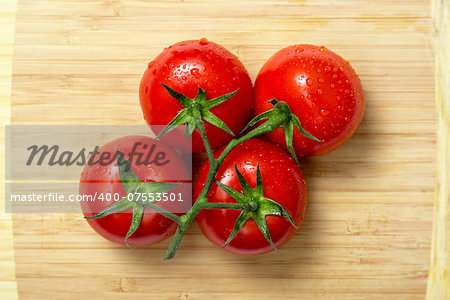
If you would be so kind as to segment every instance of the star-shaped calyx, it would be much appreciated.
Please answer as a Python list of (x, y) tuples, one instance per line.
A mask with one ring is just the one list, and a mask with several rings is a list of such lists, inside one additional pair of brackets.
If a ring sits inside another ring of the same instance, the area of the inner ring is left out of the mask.
[(297, 228), (292, 218), (283, 206), (271, 199), (264, 197), (264, 189), (260, 169), (258, 162), (257, 167), (257, 183), (255, 189), (251, 188), (248, 183), (240, 172), (235, 163), (235, 169), (237, 176), (243, 191), (243, 194), (218, 181), (214, 182), (239, 203), (244, 205), (244, 208), (241, 212), (235, 224), (234, 228), (223, 247), (226, 247), (250, 218), (254, 218), (253, 219), (267, 240), (276, 251), (277, 249), (272, 241), (266, 221), (265, 217), (268, 215), (275, 215), (287, 218), (292, 225)]
[(318, 142), (322, 142), (304, 129), (301, 125), (301, 123), (297, 116), (293, 114), (288, 104), (285, 102), (272, 99), (267, 102), (275, 106), (271, 109), (262, 113), (251, 120), (241, 132), (241, 133), (261, 121), (266, 119), (268, 120), (253, 130), (255, 133), (271, 132), (279, 127), (283, 127), (285, 135), (286, 145), (291, 155), (294, 159), (296, 163), (300, 165), (294, 150), (293, 146), (294, 126), (298, 129), (300, 133), (306, 137)]
[(116, 150), (117, 164), (118, 164), (120, 180), (123, 187), (127, 195), (120, 200), (109, 206), (95, 215), (88, 217), (84, 217), (87, 219), (95, 219), (100, 218), (132, 208), (132, 221), (129, 230), (126, 235), (125, 242), (128, 247), (132, 248), (127, 241), (130, 236), (136, 231), (139, 226), (143, 216), (145, 207), (148, 207), (180, 224), (180, 217), (177, 216), (161, 208), (148, 199), (148, 195), (154, 195), (166, 193), (182, 183), (178, 183), (166, 182), (142, 182), (133, 171), (121, 152)]
[(162, 84), (169, 94), (179, 102), (184, 108), (177, 115), (162, 131), (157, 137), (158, 138), (169, 132), (185, 122), (186, 125), (184, 135), (188, 137), (192, 135), (193, 131), (203, 125), (202, 119), (213, 125), (225, 131), (235, 137), (235, 135), (227, 126), (224, 122), (212, 113), (211, 114), (210, 109), (224, 102), (232, 97), (238, 90), (229, 93), (210, 100), (206, 100), (206, 91), (199, 86), (197, 96), (193, 99), (191, 99), (181, 93), (176, 91), (164, 84)]

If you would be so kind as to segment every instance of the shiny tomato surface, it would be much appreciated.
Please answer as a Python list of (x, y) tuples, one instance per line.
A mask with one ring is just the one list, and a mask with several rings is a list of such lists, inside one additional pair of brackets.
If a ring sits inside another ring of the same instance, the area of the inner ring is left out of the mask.
[[(321, 143), (312, 140), (302, 135), (295, 128), (293, 145), (296, 152), (299, 156), (318, 155), (328, 153), (341, 145), (351, 137), (361, 122), (364, 113), (365, 105), (364, 93), (358, 76), (348, 62), (335, 53), (322, 46), (306, 45), (295, 45), (283, 49), (274, 54), (262, 67), (255, 82), (255, 91), (254, 106), (255, 114), (259, 114), (274, 107), (266, 102), (274, 98), (280, 101), (287, 102), (293, 112), (300, 120), (303, 128), (321, 141)], [(266, 135), (274, 142), (284, 147), (286, 146), (284, 133), (281, 127)]]
[[(272, 199), (282, 205), (287, 211), (297, 226), (301, 224), (304, 216), (307, 200), (305, 180), (299, 167), (287, 152), (269, 142), (257, 139), (251, 139), (237, 146), (224, 161), (216, 174), (215, 179), (239, 192), (243, 192), (235, 170), (235, 165), (253, 189), (256, 185), (257, 164), (259, 163), (264, 189), (264, 197)], [(241, 211), (228, 209), (208, 209), (200, 212), (196, 219), (203, 233), (211, 242), (220, 247), (224, 245), (230, 234)], [(250, 217), (235, 237), (224, 249), (232, 253), (248, 255), (265, 253), (274, 250), (263, 235), (254, 220)], [(294, 235), (297, 230), (286, 218), (274, 215), (266, 215), (266, 220), (272, 241), (277, 248), (282, 246)], [(208, 195), (208, 202), (237, 203), (214, 182)], [(197, 199), (206, 180), (209, 168), (207, 161), (200, 170), (194, 190), (194, 199)], [(214, 153), (217, 158), (223, 150), (223, 148)]]
[[(126, 136), (112, 141), (99, 148), (98, 153), (110, 153), (110, 157), (114, 156), (116, 149), (124, 154), (126, 160), (128, 153), (132, 152), (134, 145), (138, 144), (137, 151), (144, 153), (153, 145), (155, 146), (153, 156), (160, 152), (165, 154), (164, 160), (159, 160), (159, 165), (153, 163), (149, 165), (137, 163), (137, 156), (132, 160), (131, 168), (138, 178), (144, 182), (158, 181), (177, 182), (187, 178), (190, 176), (185, 164), (171, 148), (156, 140), (143, 136)], [(91, 195), (95, 201), (82, 201), (80, 204), (85, 217), (92, 216), (113, 204), (115, 200), (119, 200), (127, 195), (121, 183), (117, 161), (107, 164), (86, 164), (81, 175), (79, 187), (79, 195)], [(139, 247), (151, 245), (160, 242), (172, 234), (176, 228), (176, 223), (160, 214), (145, 208), (142, 219), (138, 228), (128, 239), (128, 243), (134, 247)], [(125, 244), (125, 237), (130, 227), (132, 219), (132, 208), (97, 219), (86, 219), (90, 226), (99, 234), (109, 240), (119, 244)], [(172, 189), (170, 193), (187, 195), (190, 191), (183, 184)], [(174, 209), (174, 203), (166, 202), (159, 202), (158, 205), (170, 211)], [(150, 163), (154, 158), (150, 158)]]
[[(151, 125), (166, 125), (183, 109), (182, 105), (167, 92), (161, 84), (162, 83), (192, 99), (197, 95), (199, 87), (205, 90), (207, 101), (239, 89), (235, 95), (225, 102), (209, 110), (225, 123), (232, 132), (236, 134), (244, 127), (248, 120), (252, 106), (253, 88), (251, 80), (247, 71), (237, 57), (220, 45), (205, 39), (179, 42), (167, 48), (153, 60), (149, 64), (141, 80), (139, 91), (140, 102), (144, 117), (147, 123)], [(231, 135), (213, 125), (206, 123), (205, 128), (209, 141), (213, 149), (220, 147), (231, 139)], [(204, 152), (204, 146), (199, 132), (195, 129), (192, 139), (192, 152)], [(178, 147), (183, 146), (183, 138), (168, 141), (173, 145)]]

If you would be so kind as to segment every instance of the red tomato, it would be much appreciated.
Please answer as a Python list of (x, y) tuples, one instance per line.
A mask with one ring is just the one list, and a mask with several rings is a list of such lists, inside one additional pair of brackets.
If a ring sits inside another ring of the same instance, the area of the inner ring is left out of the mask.
[[(325, 154), (337, 148), (351, 137), (361, 122), (364, 112), (365, 101), (360, 79), (348, 62), (338, 55), (324, 47), (319, 47), (311, 45), (295, 45), (283, 49), (273, 55), (262, 67), (255, 82), (255, 95), (254, 106), (255, 114), (259, 114), (274, 107), (266, 101), (274, 98), (288, 103), (291, 109), (301, 122), (304, 129), (323, 142), (319, 143), (303, 136), (295, 128), (293, 145), (296, 152), (299, 156)], [(279, 128), (267, 135), (271, 141), (286, 147), (283, 129)]]
[[(165, 154), (165, 158), (160, 160), (160, 164), (168, 160), (167, 164), (158, 166), (154, 163), (149, 165), (137, 163), (137, 157), (133, 157), (131, 168), (136, 175), (144, 182), (157, 181), (177, 182), (186, 179), (190, 176), (184, 163), (172, 149), (157, 140), (142, 136), (126, 136), (112, 141), (99, 148), (98, 153), (110, 153), (110, 157), (114, 156), (116, 149), (124, 154), (124, 158), (128, 159), (128, 153), (132, 152), (133, 146), (138, 144), (137, 151), (146, 155), (152, 145), (155, 145), (153, 156), (147, 161), (152, 161), (155, 155), (160, 152)], [(118, 200), (127, 195), (121, 183), (117, 164), (117, 160), (112, 163), (102, 165), (98, 163), (90, 165), (86, 163), (80, 178), (79, 195), (89, 195), (98, 197), (93, 201), (80, 201), (81, 207), (85, 217), (95, 215)], [(135, 247), (146, 246), (160, 242), (172, 234), (176, 228), (176, 223), (160, 214), (145, 208), (139, 227), (128, 239), (128, 243)], [(89, 224), (98, 234), (111, 241), (125, 245), (125, 237), (130, 227), (132, 219), (132, 208), (122, 212), (111, 214), (102, 218), (94, 219), (86, 219)], [(187, 195), (190, 191), (183, 184), (172, 189), (170, 193)], [(159, 206), (172, 211), (174, 207), (167, 203), (159, 202)], [(106, 201), (107, 197), (111, 197), (112, 201)]]
[[(257, 139), (252, 139), (237, 146), (224, 161), (217, 172), (215, 179), (239, 192), (243, 192), (235, 170), (235, 163), (240, 172), (252, 188), (256, 187), (256, 173), (258, 161), (264, 187), (264, 197), (272, 199), (282, 205), (292, 218), (297, 227), (303, 220), (306, 204), (306, 191), (305, 180), (299, 167), (287, 152), (271, 143)], [(217, 246), (223, 247), (230, 234), (241, 211), (226, 209), (203, 209), (196, 218), (204, 235)], [(265, 238), (253, 219), (249, 218), (234, 239), (223, 249), (233, 253), (249, 255), (266, 253), (274, 249)], [(297, 229), (291, 225), (287, 218), (273, 215), (266, 215), (266, 220), (272, 241), (277, 248), (286, 243), (295, 233)], [(208, 201), (216, 203), (237, 203), (214, 182), (208, 195)], [(207, 177), (209, 166), (207, 161), (201, 168), (194, 190), (194, 200), (199, 196)], [(216, 158), (222, 152), (223, 148), (215, 152)]]
[[(251, 111), (253, 91), (252, 83), (247, 71), (237, 57), (221, 46), (205, 39), (180, 42), (168, 47), (151, 62), (142, 77), (139, 90), (140, 102), (143, 113), (147, 123), (151, 125), (167, 125), (183, 107), (178, 101), (171, 97), (161, 84), (162, 83), (192, 99), (197, 95), (199, 86), (206, 91), (208, 100), (240, 89), (234, 96), (225, 102), (211, 109), (212, 113), (225, 122), (229, 129), (236, 134), (245, 126)], [(206, 123), (205, 128), (209, 141), (213, 149), (219, 147), (229, 141), (233, 136), (210, 124)], [(192, 152), (205, 152), (200, 135), (196, 129), (192, 138)], [(180, 146), (173, 139), (169, 142), (175, 146)]]

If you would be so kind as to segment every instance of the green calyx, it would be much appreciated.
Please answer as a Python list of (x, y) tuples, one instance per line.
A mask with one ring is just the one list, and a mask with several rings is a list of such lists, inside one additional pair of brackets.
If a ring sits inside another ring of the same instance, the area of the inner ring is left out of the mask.
[(300, 164), (294, 150), (293, 145), (294, 127), (296, 127), (302, 135), (317, 142), (322, 142), (304, 129), (301, 125), (301, 123), (297, 116), (293, 114), (288, 104), (282, 101), (277, 101), (276, 99), (272, 99), (267, 102), (274, 105), (273, 109), (264, 112), (252, 119), (241, 132), (243, 132), (260, 121), (267, 119), (266, 121), (251, 132), (253, 135), (257, 135), (272, 131), (279, 127), (284, 129), (286, 144), (288, 150), (298, 165)]
[(283, 206), (271, 199), (264, 197), (264, 188), (258, 162), (257, 167), (257, 184), (255, 188), (251, 188), (248, 183), (240, 172), (235, 163), (235, 170), (239, 181), (243, 191), (243, 194), (218, 181), (215, 181), (224, 191), (238, 202), (243, 208), (235, 224), (234, 228), (223, 247), (226, 247), (233, 239), (248, 220), (252, 218), (266, 239), (276, 251), (277, 250), (272, 241), (265, 217), (268, 215), (277, 215), (287, 218), (292, 225), (297, 228), (292, 218)]
[(130, 248), (132, 248), (127, 241), (130, 236), (136, 231), (140, 224), (145, 208), (146, 207), (150, 208), (174, 221), (179, 224), (181, 223), (180, 217), (177, 216), (161, 208), (152, 202), (156, 200), (149, 201), (147, 196), (166, 193), (182, 183), (160, 182), (143, 182), (138, 178), (124, 158), (122, 153), (116, 150), (117, 161), (121, 183), (127, 195), (120, 200), (109, 206), (95, 215), (88, 217), (84, 217), (87, 219), (97, 219), (132, 208), (132, 221), (129, 230), (126, 235), (125, 240), (126, 245)]
[(225, 131), (235, 137), (235, 135), (227, 126), (224, 122), (212, 113), (211, 114), (210, 109), (224, 102), (232, 97), (238, 90), (232, 92), (210, 100), (206, 100), (206, 91), (199, 86), (198, 92), (195, 98), (191, 99), (176, 91), (164, 84), (162, 84), (169, 94), (179, 102), (184, 108), (178, 114), (163, 130), (157, 137), (158, 138), (169, 132), (185, 122), (186, 125), (184, 135), (187, 136), (191, 136), (194, 130), (204, 126), (202, 120), (203, 120)]

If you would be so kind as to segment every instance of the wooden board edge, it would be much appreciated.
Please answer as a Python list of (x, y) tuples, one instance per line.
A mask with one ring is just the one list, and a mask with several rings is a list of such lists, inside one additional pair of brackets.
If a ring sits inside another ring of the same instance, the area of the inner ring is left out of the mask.
[(438, 129), (437, 138), (438, 142), (437, 163), (437, 190), (435, 202), (432, 247), (427, 289), (427, 300), (450, 299), (450, 280), (448, 274), (450, 270), (450, 77), (448, 71), (450, 67), (449, 55), (450, 51), (450, 24), (448, 20), (450, 9), (449, 1), (443, 0), (433, 0), (433, 5), (432, 12), (434, 24), (434, 33), (436, 88), (438, 120)]
[[(5, 166), (5, 125), (10, 124), (10, 108), (11, 90), (12, 66), (14, 35), (17, 7), (17, 0), (2, 0), (2, 13), (0, 17), (2, 25), (2, 32), (6, 32), (6, 39), (2, 40), (1, 49), (0, 62), (1, 67), (0, 72), (0, 139), (1, 143), (0, 152), (0, 164)], [(2, 256), (0, 263), (0, 289), (1, 299), (18, 299), (17, 283), (15, 273), (15, 266), (12, 225), (12, 215), (5, 213), (5, 191), (3, 188), (0, 196), (2, 200), (0, 206), (0, 241)], [(5, 184), (5, 169), (1, 167), (0, 174), (3, 185)]]

